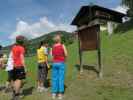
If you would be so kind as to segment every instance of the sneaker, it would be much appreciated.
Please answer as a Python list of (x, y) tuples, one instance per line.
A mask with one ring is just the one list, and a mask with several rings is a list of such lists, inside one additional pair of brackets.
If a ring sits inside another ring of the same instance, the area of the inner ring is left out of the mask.
[(42, 87), (42, 91), (47, 92), (48, 90), (48, 88), (44, 87)]
[(20, 100), (20, 99), (19, 95), (15, 95), (13, 92), (12, 99), (10, 100)]
[(14, 100), (15, 96), (15, 91), (13, 89), (12, 98), (11, 100)]
[(15, 96), (13, 100), (20, 100), (20, 97), (19, 96)]
[(56, 94), (54, 92), (52, 95), (52, 99), (55, 99), (56, 98)]
[(25, 95), (21, 93), (19, 97), (21, 98), (19, 99), (23, 99)]
[(58, 97), (59, 100), (62, 100), (63, 98), (63, 94), (59, 94)]
[(39, 92), (47, 92), (48, 90), (48, 88), (42, 87), (40, 87), (39, 90)]
[(10, 86), (11, 87), (6, 87), (5, 92), (6, 93), (12, 92), (13, 90), (14, 89)]
[(38, 87), (37, 90), (37, 92), (41, 92), (41, 87)]
[(12, 91), (10, 88), (6, 88), (5, 91), (5, 93), (8, 93)]

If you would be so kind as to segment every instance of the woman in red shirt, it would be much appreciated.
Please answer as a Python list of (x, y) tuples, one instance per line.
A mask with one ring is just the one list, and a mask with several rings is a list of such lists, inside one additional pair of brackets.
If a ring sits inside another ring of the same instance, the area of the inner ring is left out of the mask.
[(56, 35), (54, 38), (55, 43), (52, 49), (53, 62), (52, 71), (52, 98), (54, 99), (57, 95), (58, 92), (58, 98), (61, 99), (62, 99), (64, 91), (64, 85), (65, 69), (65, 62), (67, 55), (67, 51), (65, 46), (63, 45), (65, 44), (61, 44), (61, 39), (60, 35)]
[(24, 37), (22, 36), (17, 36), (16, 39), (16, 44), (13, 46), (11, 52), (12, 50), (13, 65), (14, 65), (13, 74), (14, 85), (13, 88), (14, 86), (13, 96), (13, 100), (18, 100), (21, 86), (22, 86), (22, 79), (25, 79), (25, 64), (24, 59), (25, 49), (23, 45), (24, 43)]

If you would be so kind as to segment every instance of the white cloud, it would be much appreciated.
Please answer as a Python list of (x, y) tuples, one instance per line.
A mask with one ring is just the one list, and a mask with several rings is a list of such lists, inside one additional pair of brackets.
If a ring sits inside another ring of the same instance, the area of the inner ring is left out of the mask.
[(115, 8), (113, 8), (113, 10), (126, 14), (128, 9), (130, 9), (128, 7), (124, 6), (118, 6)]
[(75, 27), (72, 26), (68, 24), (59, 23), (61, 24), (56, 24), (51, 21), (46, 17), (43, 17), (42, 19), (41, 17), (39, 21), (32, 24), (29, 24), (29, 23), (25, 21), (19, 20), (16, 26), (16, 31), (12, 33), (13, 34), (9, 37), (12, 39), (13, 39), (18, 35), (23, 35), (28, 37), (33, 38), (43, 35), (50, 32), (60, 30), (64, 31), (71, 32), (75, 30)]

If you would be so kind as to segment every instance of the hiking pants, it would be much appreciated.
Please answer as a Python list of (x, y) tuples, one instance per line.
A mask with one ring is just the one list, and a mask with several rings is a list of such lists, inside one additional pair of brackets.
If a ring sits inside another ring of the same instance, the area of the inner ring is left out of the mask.
[(65, 64), (63, 63), (53, 63), (52, 68), (52, 90), (51, 88), (52, 92), (53, 93), (64, 93), (64, 85), (65, 71)]

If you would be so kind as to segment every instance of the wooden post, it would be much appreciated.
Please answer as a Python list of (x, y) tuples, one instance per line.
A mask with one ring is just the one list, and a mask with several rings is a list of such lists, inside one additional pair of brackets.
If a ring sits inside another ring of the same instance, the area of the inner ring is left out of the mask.
[(97, 47), (98, 61), (98, 68), (99, 66), (98, 73), (99, 77), (102, 78), (102, 70), (101, 57), (101, 46), (100, 33), (100, 26), (98, 26), (97, 35)]
[(80, 74), (84, 73), (83, 72), (83, 68), (82, 57), (82, 53), (83, 53), (81, 49), (79, 50), (80, 62)]
[(78, 43), (79, 51), (79, 55), (80, 67), (80, 74), (84, 73), (83, 72), (83, 71), (82, 58), (82, 52), (80, 43), (79, 34), (78, 32)]

